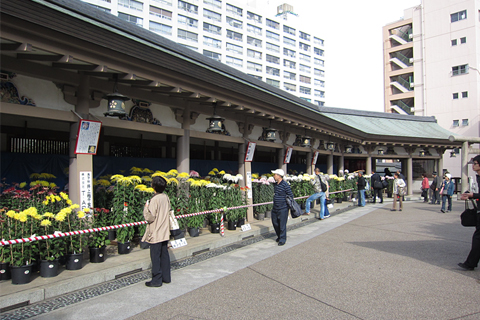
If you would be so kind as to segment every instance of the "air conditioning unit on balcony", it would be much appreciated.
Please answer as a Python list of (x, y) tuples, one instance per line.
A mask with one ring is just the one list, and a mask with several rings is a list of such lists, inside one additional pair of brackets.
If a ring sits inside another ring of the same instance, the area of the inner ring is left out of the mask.
[(415, 86), (413, 82), (410, 83), (410, 88), (413, 88)]
[(414, 58), (409, 58), (409, 63), (413, 63), (414, 62)]
[(409, 34), (409, 39), (413, 39), (413, 34)]

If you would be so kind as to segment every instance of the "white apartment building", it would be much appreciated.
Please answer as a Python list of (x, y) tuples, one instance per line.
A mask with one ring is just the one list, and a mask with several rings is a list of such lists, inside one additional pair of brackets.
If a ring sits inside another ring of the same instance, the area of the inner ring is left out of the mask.
[(298, 29), (299, 19), (293, 11), (293, 7), (287, 4), (278, 6), (276, 12), (261, 12), (254, 6), (249, 6), (248, 2), (255, 4), (255, 1), (207, 0), (84, 0), (84, 1), (131, 23), (136, 24), (209, 57), (228, 65), (318, 106), (325, 106), (325, 67), (324, 40), (313, 34), (311, 30)]
[[(420, 5), (405, 10), (403, 19), (383, 26), (384, 58), (385, 112), (425, 116), (435, 116), (440, 126), (454, 133), (465, 136), (480, 137), (480, 0), (423, 0)], [(461, 169), (460, 157), (455, 157), (458, 150), (447, 150), (444, 155), (443, 168), (458, 177)]]

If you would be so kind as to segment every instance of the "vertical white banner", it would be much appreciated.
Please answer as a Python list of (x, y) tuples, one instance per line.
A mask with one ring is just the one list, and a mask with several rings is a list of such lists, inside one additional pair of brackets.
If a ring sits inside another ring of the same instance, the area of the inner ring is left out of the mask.
[(92, 172), (88, 171), (81, 171), (80, 174), (80, 209), (82, 210), (86, 208), (93, 208), (93, 189)]
[(249, 188), (247, 194), (247, 196), (250, 200), (252, 197), (252, 173), (250, 172), (246, 172), (246, 186)]

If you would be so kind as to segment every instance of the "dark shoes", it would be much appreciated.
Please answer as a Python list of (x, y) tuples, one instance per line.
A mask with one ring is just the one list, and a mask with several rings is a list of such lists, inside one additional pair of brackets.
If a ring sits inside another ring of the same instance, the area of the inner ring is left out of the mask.
[(441, 209), (440, 211), (443, 213), (445, 213), (445, 210)]
[(278, 243), (280, 240), (278, 237), (275, 241)]
[(149, 281), (144, 284), (148, 287), (160, 287), (163, 285), (161, 284), (152, 284), (151, 281)]
[(472, 267), (467, 266), (465, 263), (458, 263), (458, 266), (465, 270), (471, 271), (475, 269)]
[(279, 241), (278, 246), (282, 246), (285, 245), (285, 242), (280, 242)]
[(396, 211), (396, 209), (390, 209), (390, 211)]

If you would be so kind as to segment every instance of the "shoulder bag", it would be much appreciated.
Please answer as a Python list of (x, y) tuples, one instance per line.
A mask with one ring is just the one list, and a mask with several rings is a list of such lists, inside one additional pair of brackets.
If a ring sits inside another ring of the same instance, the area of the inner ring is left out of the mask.
[(292, 218), (297, 218), (303, 214), (303, 213), (300, 206), (299, 205), (291, 196), (287, 196), (286, 200), (287, 202), (288, 207), (289, 207)]
[(473, 208), (469, 208), (469, 200), (466, 200), (465, 203), (465, 210), (460, 214), (461, 222), (462, 226), (467, 227), (476, 227), (478, 222), (479, 217), (478, 216), (477, 209), (473, 200), (470, 200), (472, 202)]

